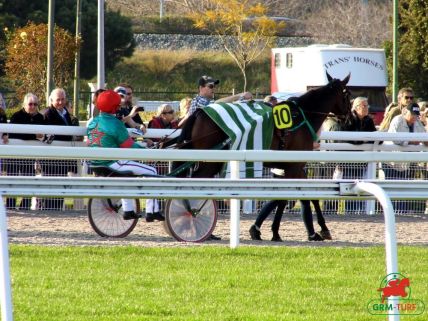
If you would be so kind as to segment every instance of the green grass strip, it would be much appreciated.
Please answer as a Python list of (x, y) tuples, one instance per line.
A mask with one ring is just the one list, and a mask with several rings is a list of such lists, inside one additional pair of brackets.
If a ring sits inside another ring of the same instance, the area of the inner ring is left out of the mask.
[[(51, 247), (11, 245), (11, 266), (15, 320), (71, 321), (106, 320), (118, 321), (153, 320), (246, 320), (385, 320), (385, 317), (369, 315), (366, 309), (368, 301), (379, 297), (378, 287), (385, 273), (384, 247), (356, 248), (307, 247), (243, 247), (236, 250), (220, 247), (158, 248), (122, 247)], [(412, 298), (423, 300), (428, 305), (428, 249), (420, 247), (399, 247), (399, 271), (411, 279)], [(427, 320), (426, 312), (420, 316), (406, 317), (410, 320)]]

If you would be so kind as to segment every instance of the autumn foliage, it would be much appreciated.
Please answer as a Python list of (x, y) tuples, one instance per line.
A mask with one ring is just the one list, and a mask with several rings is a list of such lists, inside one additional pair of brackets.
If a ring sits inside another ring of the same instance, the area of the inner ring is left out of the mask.
[[(15, 84), (18, 97), (21, 97), (27, 93), (31, 92), (37, 95), (41, 101), (45, 100), (46, 85), (47, 79), (47, 48), (48, 26), (45, 24), (36, 24), (30, 23), (24, 27), (16, 29), (13, 33), (9, 35), (9, 40), (6, 49), (7, 53), (6, 68), (6, 74)], [(55, 86), (60, 87), (66, 87), (70, 85), (73, 79), (75, 53), (80, 45), (80, 40), (76, 41), (75, 37), (63, 29), (56, 26), (54, 30), (54, 55), (53, 78)]]
[(243, 89), (246, 90), (247, 82), (247, 77), (246, 72), (248, 65), (256, 59), (265, 49), (270, 47), (274, 42), (276, 33), (279, 29), (284, 27), (284, 22), (279, 22), (266, 16), (267, 7), (262, 4), (253, 4), (248, 0), (212, 0), (210, 3), (211, 9), (205, 11), (200, 13), (196, 13), (192, 16), (196, 27), (207, 30), (221, 39), (222, 44), (225, 49), (233, 59), (241, 71), (244, 79)]

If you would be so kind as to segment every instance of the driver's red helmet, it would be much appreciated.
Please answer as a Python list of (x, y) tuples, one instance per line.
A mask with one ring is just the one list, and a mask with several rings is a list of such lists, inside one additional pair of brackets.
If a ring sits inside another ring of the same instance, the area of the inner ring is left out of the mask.
[(121, 98), (119, 94), (112, 90), (108, 90), (99, 94), (99, 95), (96, 102), (97, 106), (98, 109), (102, 112), (114, 114), (118, 109), (120, 105), (121, 101)]

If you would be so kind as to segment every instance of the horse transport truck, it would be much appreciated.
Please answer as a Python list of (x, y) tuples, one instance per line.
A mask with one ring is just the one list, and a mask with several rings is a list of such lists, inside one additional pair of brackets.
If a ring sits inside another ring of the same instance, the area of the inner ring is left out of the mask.
[(356, 48), (346, 45), (322, 45), (318, 44), (304, 47), (273, 48), (271, 60), (271, 93), (280, 99), (294, 94), (298, 95), (311, 89), (327, 84), (326, 71), (334, 78), (342, 79), (351, 72), (351, 76), (348, 86), (353, 98), (360, 96), (367, 97), (370, 107), (369, 111), (377, 125), (381, 122), (385, 108), (388, 104), (386, 89), (388, 82), (385, 53), (383, 49), (361, 48)]

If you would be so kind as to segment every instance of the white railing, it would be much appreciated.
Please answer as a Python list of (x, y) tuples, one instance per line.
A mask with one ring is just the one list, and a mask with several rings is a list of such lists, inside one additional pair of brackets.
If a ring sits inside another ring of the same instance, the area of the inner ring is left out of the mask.
[[(108, 159), (160, 160), (231, 161), (232, 178), (237, 179), (238, 162), (272, 161), (276, 162), (281, 161), (292, 162), (301, 161), (338, 162), (428, 162), (427, 148), (423, 146), (406, 147), (415, 152), (395, 153), (403, 148), (393, 145), (392, 149), (378, 153), (385, 145), (372, 144), (367, 147), (367, 151), (351, 153), (347, 151), (330, 152), (304, 151), (227, 151), (145, 150), (103, 149), (91, 149), (82, 147), (32, 146), (0, 146), (0, 158)], [(329, 193), (322, 193), (319, 187), (308, 192), (307, 199), (337, 198), (358, 197), (365, 199), (371, 198), (367, 193), (376, 194), (384, 209), (385, 215), (385, 242), (388, 273), (398, 272), (394, 214), (388, 192), (388, 185), (394, 185), (398, 192), (395, 196), (391, 188), (391, 196), (396, 198), (427, 199), (428, 181), (388, 181), (360, 182), (332, 181), (339, 194)], [(0, 255), (1, 271), (1, 293), (2, 321), (12, 321), (12, 314), (6, 220), (4, 206), (0, 206), (0, 234), (2, 243)], [(226, 188), (233, 180), (223, 181), (220, 185), (212, 186), (213, 180), (205, 180), (202, 185), (209, 188), (205, 193), (197, 197), (233, 198), (231, 204), (231, 229), (230, 246), (235, 249), (239, 244), (239, 197)], [(394, 140), (413, 140), (428, 141), (428, 134), (404, 133), (366, 133), (330, 132), (321, 134), (321, 139), (340, 140), (379, 141)], [(85, 132), (84, 128), (78, 127), (14, 125), (0, 125), (0, 132), (19, 132), (57, 134), (82, 136)], [(30, 182), (18, 188), (18, 182), (23, 183), (22, 178), (17, 177), (16, 185), (10, 182), (0, 183), (2, 195), (33, 195), (43, 193), (40, 187), (29, 190)], [(59, 183), (55, 178), (47, 178), (47, 184), (52, 192), (48, 195), (65, 196), (63, 195), (76, 196), (75, 191), (71, 192), (69, 187), (76, 184), (75, 178), (62, 179), (60, 183), (61, 188), (55, 187), (54, 182)], [(270, 199), (266, 194), (260, 194), (263, 189), (271, 189), (270, 195), (278, 199), (290, 199), (293, 191), (298, 192), (298, 199), (306, 198), (297, 184), (299, 182), (286, 181), (288, 187), (293, 189), (273, 195), (272, 185), (258, 186), (257, 194)], [(111, 179), (108, 185), (113, 186), (116, 192), (106, 192), (96, 195), (105, 197), (116, 196), (118, 190), (121, 195), (131, 197), (158, 197), (162, 195), (159, 189), (151, 194), (134, 194), (128, 189), (117, 189), (120, 179)], [(86, 189), (81, 195), (92, 196), (95, 185), (93, 180), (89, 189), (87, 184)], [(360, 145), (343, 144), (344, 150), (361, 149)], [(34, 183), (46, 182), (46, 178), (24, 177)], [(154, 188), (147, 183), (154, 180), (147, 179), (137, 182), (143, 186)], [(175, 190), (182, 182), (178, 179), (173, 179)], [(281, 182), (274, 180), (274, 188), (280, 190)], [(166, 182), (157, 180), (158, 188), (165, 187)], [(390, 320), (399, 320), (399, 315), (389, 315)], [(252, 197), (257, 195), (243, 193), (241, 197)], [(244, 184), (251, 185), (252, 180), (243, 180)], [(303, 181), (299, 184), (310, 185), (309, 181)], [(189, 197), (188, 191), (181, 196)], [(129, 187), (131, 179), (124, 184)], [(147, 138), (154, 132), (149, 131)], [(193, 190), (195, 181), (191, 181)], [(386, 183), (384, 189), (379, 186)], [(329, 149), (328, 144), (323, 147)], [(159, 135), (164, 135), (164, 131)]]

